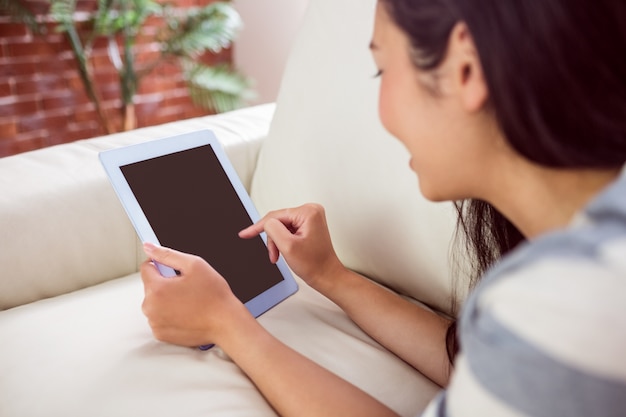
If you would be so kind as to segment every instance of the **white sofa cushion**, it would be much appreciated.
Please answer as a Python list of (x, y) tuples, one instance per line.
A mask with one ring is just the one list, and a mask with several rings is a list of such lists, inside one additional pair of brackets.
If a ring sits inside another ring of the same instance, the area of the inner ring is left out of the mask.
[(306, 202), (318, 202), (325, 206), (334, 246), (345, 265), (401, 292), (449, 313), (451, 288), (456, 284), (463, 295), (463, 279), (452, 280), (448, 261), (449, 247), (455, 223), (454, 210), (450, 203), (433, 204), (421, 197), (415, 175), (408, 167), (409, 156), (400, 143), (383, 130), (377, 115), (378, 80), (372, 79), (376, 71), (369, 49), (376, 0), (314, 0), (306, 14), (303, 29), (296, 40), (285, 71), (274, 119), (260, 155), (252, 185), (251, 195), (261, 214), (273, 209), (300, 205)]
[[(204, 351), (159, 343), (153, 337), (140, 308), (143, 296), (143, 287), (137, 273), (89, 288), (7, 310), (0, 314), (0, 416), (59, 417), (135, 417), (139, 416), (162, 417), (181, 416), (259, 417), (276, 415), (248, 378), (218, 349)], [(382, 400), (402, 415), (411, 416), (420, 412), (438, 388), (405, 363), (381, 347), (364, 334), (332, 303), (302, 283), (300, 291), (259, 318), (261, 323), (286, 343)]]

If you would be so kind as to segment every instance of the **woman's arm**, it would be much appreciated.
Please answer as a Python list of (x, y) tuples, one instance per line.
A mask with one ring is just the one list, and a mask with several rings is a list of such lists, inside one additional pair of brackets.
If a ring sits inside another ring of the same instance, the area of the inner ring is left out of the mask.
[(345, 268), (335, 254), (328, 231), (323, 207), (312, 203), (297, 208), (281, 210), (269, 213), (259, 222), (240, 232), (240, 237), (249, 238), (255, 236), (263, 231), (267, 233), (270, 258), (275, 263), (281, 252), (292, 270), (312, 287), (333, 301), (347, 313), (351, 319), (373, 338), (441, 386), (446, 386), (451, 369), (445, 345), (445, 338), (449, 321), (429, 311), (402, 298), (396, 294)]
[(182, 274), (174, 278), (163, 278), (152, 263), (145, 262), (141, 269), (145, 290), (143, 310), (157, 339), (178, 345), (195, 346), (211, 343), (218, 344), (250, 378), (269, 402), (280, 415), (301, 417), (312, 416), (397, 416), (394, 412), (364, 392), (281, 343), (264, 329), (233, 294), (225, 280), (201, 258), (148, 244), (144, 248), (151, 259), (179, 270)]
[(281, 416), (379, 416), (397, 416), (394, 412), (364, 392), (280, 342), (265, 330), (256, 320), (252, 319), (237, 327), (237, 332), (231, 332), (228, 336), (221, 339), (220, 345), (252, 380), (268, 401)]
[(446, 386), (452, 369), (446, 350), (446, 334), (450, 321), (422, 307), (404, 299), (389, 290), (354, 272), (345, 269), (331, 279), (319, 282), (315, 288), (342, 308), (355, 323), (374, 339), (436, 383), (442, 387)]

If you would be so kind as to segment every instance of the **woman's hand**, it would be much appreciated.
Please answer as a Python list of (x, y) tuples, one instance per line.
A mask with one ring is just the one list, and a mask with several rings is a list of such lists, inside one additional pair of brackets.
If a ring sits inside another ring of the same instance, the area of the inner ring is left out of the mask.
[(243, 238), (252, 238), (265, 231), (268, 237), (268, 247), (270, 259), (273, 263), (277, 262), (279, 255), (282, 254), (290, 267), (297, 275), (314, 288), (319, 284), (321, 279), (334, 276), (345, 269), (333, 249), (323, 207), (316, 204), (308, 204), (295, 208), (273, 211), (264, 216), (259, 222), (241, 231), (238, 235)]
[(141, 267), (141, 274), (145, 290), (145, 296), (142, 309), (148, 319), (155, 338), (161, 341), (184, 346), (196, 346), (219, 342), (220, 338), (225, 331), (234, 327), (233, 322), (239, 318), (251, 317), (244, 305), (235, 297), (225, 279), (200, 257), (146, 243), (143, 248), (149, 258), (161, 264), (166, 265), (180, 271), (180, 275), (172, 278), (164, 278), (151, 261), (144, 262)]
[[(397, 416), (394, 412), (364, 392), (295, 351), (272, 336), (255, 320), (245, 307), (233, 294), (225, 280), (202, 258), (146, 243), (144, 247), (146, 254), (155, 261), (180, 271), (180, 275), (172, 278), (162, 277), (153, 263), (148, 260), (142, 264), (141, 273), (145, 288), (144, 313), (148, 318), (155, 337), (161, 341), (186, 346), (197, 346), (213, 343), (217, 343), (250, 378), (280, 415), (301, 417), (326, 415)], [(308, 226), (325, 225), (318, 215), (305, 216), (287, 223), (297, 236), (298, 231), (310, 238), (302, 237), (306, 242), (321, 243), (316, 250), (310, 248), (300, 249), (300, 244), (292, 244), (298, 258), (310, 255), (322, 259), (334, 254), (328, 240), (321, 239), (326, 233), (304, 233)], [(288, 236), (278, 236), (278, 247), (283, 248)], [(266, 217), (264, 222), (274, 223), (273, 217)], [(250, 230), (246, 235), (251, 237), (256, 234)], [(285, 227), (280, 221), (275, 226)]]

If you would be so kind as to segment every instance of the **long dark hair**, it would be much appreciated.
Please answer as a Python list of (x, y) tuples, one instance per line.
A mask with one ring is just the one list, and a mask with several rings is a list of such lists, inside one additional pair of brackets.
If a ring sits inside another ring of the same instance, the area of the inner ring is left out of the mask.
[[(422, 71), (436, 70), (445, 57), (450, 33), (457, 22), (464, 22), (468, 27), (478, 53), (489, 92), (489, 107), (506, 139), (517, 152), (529, 160), (545, 166), (575, 168), (617, 168), (626, 162), (626, 2), (622, 0), (550, 0), (534, 1), (512, 0), (380, 0), (398, 27), (406, 33), (411, 43), (411, 54), (414, 65)], [(493, 263), (525, 239), (512, 223), (487, 202), (476, 200), (456, 202), (458, 214), (458, 229), (468, 249), (474, 278), (478, 279)], [(451, 361), (458, 348), (453, 323), (446, 338), (449, 357)]]

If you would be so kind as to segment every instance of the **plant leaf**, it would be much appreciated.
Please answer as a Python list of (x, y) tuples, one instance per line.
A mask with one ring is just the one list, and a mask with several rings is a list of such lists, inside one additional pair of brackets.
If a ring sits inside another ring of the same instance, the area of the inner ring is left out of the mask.
[(186, 56), (195, 57), (207, 51), (218, 52), (230, 46), (242, 25), (240, 16), (230, 4), (225, 2), (216, 2), (200, 9), (189, 9), (184, 19), (180, 19), (173, 12), (166, 16), (171, 33), (169, 33), (163, 47), (164, 52), (177, 56)]
[(224, 65), (212, 67), (199, 64), (194, 64), (186, 74), (187, 81), (190, 94), (192, 100), (195, 104), (204, 108), (218, 112), (223, 112), (233, 110), (243, 106), (246, 100), (253, 98), (253, 94), (251, 88), (251, 82), (246, 77)]
[(73, 25), (73, 16), (75, 9), (76, 4), (74, 0), (51, 0), (50, 14), (53, 20), (60, 24), (56, 29), (56, 30), (60, 32), (67, 31), (68, 27)]

